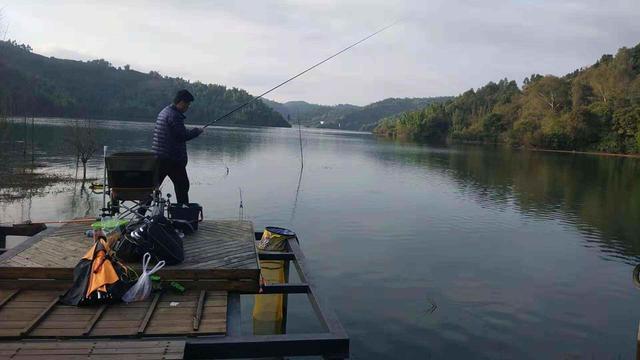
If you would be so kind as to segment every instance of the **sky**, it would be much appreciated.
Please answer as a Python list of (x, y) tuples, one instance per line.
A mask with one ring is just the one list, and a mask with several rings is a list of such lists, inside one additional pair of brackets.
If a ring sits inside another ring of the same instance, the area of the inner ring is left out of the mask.
[(371, 33), (397, 20), (398, 24), (267, 96), (276, 101), (302, 100), (322, 104), (349, 103), (363, 105), (389, 97), (420, 97), (454, 95), (506, 77), (519, 82), (532, 73), (562, 75), (595, 62), (604, 53), (615, 53), (621, 46), (631, 47), (640, 42), (640, 0), (577, 1), (425, 0), (392, 1), (388, 0), (212, 1), (14, 1), (0, 0), (6, 38), (31, 45), (35, 52), (43, 55), (81, 60), (104, 58), (119, 67), (129, 63), (133, 69), (145, 72), (153, 70), (169, 76), (245, 89), (253, 94), (258, 94)]

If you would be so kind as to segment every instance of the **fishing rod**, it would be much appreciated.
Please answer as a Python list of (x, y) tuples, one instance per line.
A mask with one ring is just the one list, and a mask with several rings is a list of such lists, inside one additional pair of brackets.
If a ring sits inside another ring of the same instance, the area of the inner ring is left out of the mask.
[(392, 27), (398, 23), (396, 20), (395, 22), (382, 28), (334, 54), (290, 78), (286, 80), (266, 91), (258, 96), (254, 97), (250, 100), (235, 108), (227, 113), (203, 126), (202, 129), (205, 129), (211, 125), (229, 116), (243, 108), (255, 102), (264, 96), (273, 91), (295, 79), (319, 66), (354, 47), (359, 44), (380, 33)]

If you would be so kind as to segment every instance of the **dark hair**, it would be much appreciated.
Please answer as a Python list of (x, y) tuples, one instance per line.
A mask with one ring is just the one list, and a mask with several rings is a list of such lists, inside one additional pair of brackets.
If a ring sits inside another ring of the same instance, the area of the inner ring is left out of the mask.
[(193, 96), (190, 92), (185, 89), (182, 89), (177, 92), (172, 103), (177, 104), (181, 101), (190, 102), (194, 101), (194, 97)]

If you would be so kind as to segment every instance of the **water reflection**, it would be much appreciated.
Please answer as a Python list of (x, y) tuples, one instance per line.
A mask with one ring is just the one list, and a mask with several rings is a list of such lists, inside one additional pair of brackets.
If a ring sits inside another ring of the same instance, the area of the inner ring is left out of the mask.
[[(574, 227), (582, 233), (587, 246), (598, 246), (605, 255), (622, 259), (634, 265), (640, 255), (640, 239), (636, 236), (640, 230), (640, 223), (636, 221), (640, 213), (640, 184), (636, 180), (640, 174), (640, 159), (619, 157), (609, 157), (575, 154), (520, 151), (502, 147), (456, 146), (449, 148), (432, 148), (406, 144), (382, 142), (382, 146), (374, 148), (371, 153), (372, 157), (397, 171), (413, 171), (416, 165), (438, 173), (449, 181), (455, 182), (460, 197), (472, 199), (484, 208), (502, 210), (513, 207), (520, 213), (531, 218), (554, 220), (566, 226)], [(458, 219), (464, 221), (476, 221), (473, 219)]]

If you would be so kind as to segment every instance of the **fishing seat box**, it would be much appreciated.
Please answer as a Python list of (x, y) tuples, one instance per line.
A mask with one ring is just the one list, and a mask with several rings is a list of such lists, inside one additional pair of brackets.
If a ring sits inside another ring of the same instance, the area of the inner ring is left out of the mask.
[(203, 210), (202, 206), (196, 203), (189, 203), (187, 208), (180, 204), (170, 204), (168, 208), (168, 216), (175, 228), (179, 229), (185, 233), (188, 234), (192, 233), (198, 229), (198, 223), (203, 220)]
[(107, 183), (110, 189), (112, 199), (116, 200), (127, 201), (131, 200), (140, 201), (146, 200), (150, 198), (155, 190), (159, 187), (158, 178), (158, 160), (155, 154), (150, 152), (121, 152), (107, 156), (105, 160), (108, 179)]

